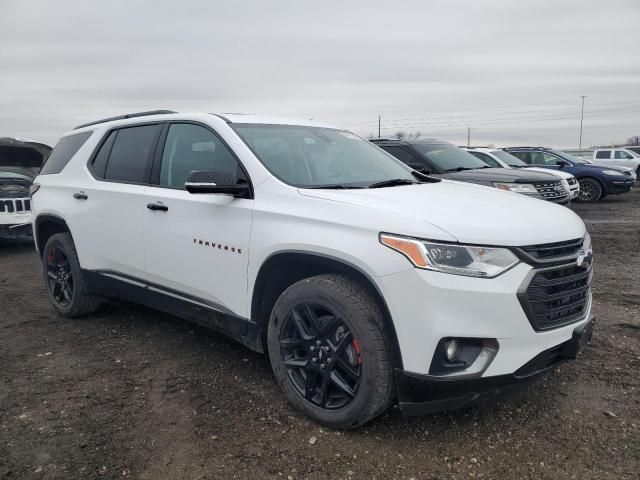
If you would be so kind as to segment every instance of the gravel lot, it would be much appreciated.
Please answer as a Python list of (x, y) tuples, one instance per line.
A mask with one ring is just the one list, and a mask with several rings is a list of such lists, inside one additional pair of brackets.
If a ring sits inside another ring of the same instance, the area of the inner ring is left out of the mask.
[(640, 187), (629, 195), (608, 198), (595, 206), (577, 205), (574, 210), (586, 221), (593, 238), (596, 257), (594, 306), (598, 321), (592, 343), (577, 362), (564, 365), (512, 398), (452, 413), (420, 418), (404, 418), (396, 408), (358, 431), (344, 433), (321, 429), (289, 407), (275, 384), (266, 356), (255, 354), (232, 341), (194, 325), (145, 308), (123, 303), (109, 303), (97, 315), (70, 321), (55, 314), (46, 297), (38, 259), (30, 244), (0, 243), (0, 478), (138, 478), (142, 479), (257, 478), (398, 478), (402, 479), (447, 478), (640, 478)]

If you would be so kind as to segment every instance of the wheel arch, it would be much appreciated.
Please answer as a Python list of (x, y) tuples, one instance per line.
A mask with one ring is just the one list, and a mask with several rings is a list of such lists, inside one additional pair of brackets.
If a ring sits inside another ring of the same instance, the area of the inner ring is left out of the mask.
[(258, 272), (252, 293), (251, 302), (251, 319), (259, 325), (263, 350), (267, 351), (266, 335), (268, 323), (274, 304), (284, 290), (297, 281), (320, 274), (333, 273), (343, 274), (352, 278), (366, 288), (375, 300), (382, 313), (384, 322), (392, 342), (393, 367), (402, 369), (402, 357), (396, 332), (388, 306), (378, 286), (367, 272), (345, 260), (324, 254), (292, 250), (275, 252), (265, 259)]
[(70, 233), (70, 230), (65, 220), (57, 215), (51, 214), (41, 214), (35, 219), (33, 232), (36, 249), (42, 256), (45, 244), (51, 236), (58, 233), (63, 233), (67, 232)]

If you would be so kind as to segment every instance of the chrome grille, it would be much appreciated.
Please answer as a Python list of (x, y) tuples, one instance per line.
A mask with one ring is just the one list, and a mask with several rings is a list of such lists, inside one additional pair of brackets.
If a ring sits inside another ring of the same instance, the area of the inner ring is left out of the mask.
[(559, 180), (554, 182), (534, 183), (534, 186), (540, 195), (544, 198), (548, 200), (559, 200), (568, 197), (569, 193)]

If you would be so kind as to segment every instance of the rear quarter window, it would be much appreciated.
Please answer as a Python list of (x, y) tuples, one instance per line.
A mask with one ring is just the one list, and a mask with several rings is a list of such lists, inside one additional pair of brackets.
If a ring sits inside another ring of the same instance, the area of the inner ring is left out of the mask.
[(40, 171), (40, 175), (55, 174), (59, 174), (92, 134), (94, 132), (83, 132), (61, 138), (56, 145)]

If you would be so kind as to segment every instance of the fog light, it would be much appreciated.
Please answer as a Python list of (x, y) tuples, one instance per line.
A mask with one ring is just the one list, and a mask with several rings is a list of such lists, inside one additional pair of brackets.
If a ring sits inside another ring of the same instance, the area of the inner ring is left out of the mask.
[(447, 337), (441, 339), (436, 347), (429, 369), (429, 374), (439, 376), (480, 376), (493, 360), (498, 351), (499, 345), (496, 339), (484, 338)]
[(446, 357), (449, 362), (455, 362), (457, 354), (458, 348), (458, 343), (456, 339), (449, 339), (445, 344), (445, 351)]

